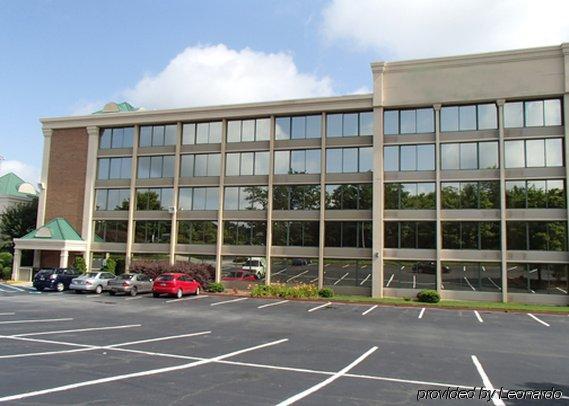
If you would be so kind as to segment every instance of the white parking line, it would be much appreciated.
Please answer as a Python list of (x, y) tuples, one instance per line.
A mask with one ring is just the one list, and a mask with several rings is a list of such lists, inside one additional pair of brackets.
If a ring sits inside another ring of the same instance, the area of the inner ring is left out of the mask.
[(134, 297), (130, 297), (124, 299), (127, 301), (143, 299), (146, 296), (138, 295)]
[(348, 267), (350, 264), (346, 264), (341, 267), (344, 268), (344, 269)]
[(339, 283), (349, 275), (349, 273), (345, 273), (342, 277), (333, 283), (334, 287), (335, 286)]
[(476, 291), (476, 290), (472, 284), (470, 283), (469, 279), (465, 276), (464, 278), (467, 283), (472, 290), (475, 291)]
[(18, 394), (8, 396), (0, 397), (0, 402), (17, 400), (58, 392), (62, 392), (78, 388), (96, 385), (109, 382), (114, 382), (133, 378), (153, 375), (170, 372), (188, 369), (221, 360), (255, 350), (279, 344), (289, 340), (285, 338), (263, 344), (224, 354), (211, 358), (176, 366), (155, 369), (97, 379), (86, 381), (40, 390)]
[(175, 299), (167, 300), (163, 303), (169, 303), (183, 301), (200, 299), (209, 297), (209, 295), (197, 295), (195, 296), (190, 296), (190, 297)]
[(547, 323), (543, 321), (537, 317), (530, 313), (527, 313), (528, 317), (529, 316), (538, 322), (548, 327), (550, 327), (551, 326)]
[(280, 274), (288, 270), (288, 268), (284, 267), (286, 268), (284, 268), (281, 270), (277, 272), (273, 273), (272, 272), (272, 276), (275, 276)]
[(291, 277), (286, 280), (287, 283), (309, 272), (308, 270), (305, 271)]
[(308, 312), (312, 312), (328, 306), (332, 304), (331, 302), (328, 302), (322, 305), (320, 305), (316, 307), (308, 309)]
[(289, 300), (281, 300), (283, 301), (274, 302), (258, 306), (257, 308), (260, 309), (268, 307), (275, 306), (289, 302)]
[(416, 287), (416, 275), (413, 275), (413, 289), (417, 288)]
[(501, 406), (505, 405), (503, 401), (499, 398), (499, 394), (495, 392), (493, 386), (476, 356), (472, 354), (471, 358), (478, 372), (482, 379), (485, 389), (490, 391), (490, 393), (493, 393), (492, 397), (492, 401), (495, 406)]
[(210, 334), (212, 331), (202, 331), (200, 332), (192, 333), (163, 337), (133, 341), (131, 342), (127, 342), (116, 344), (106, 346), (102, 347), (110, 349), (118, 347), (134, 345), (146, 343), (163, 341), (184, 338), (197, 336)]
[(475, 314), (477, 318), (480, 323), (483, 323), (483, 320), (480, 315), (478, 311), (476, 310), (474, 310), (474, 314)]
[(212, 303), (209, 305), (212, 306), (222, 305), (224, 304), (236, 302), (241, 301), (249, 299), (245, 297), (241, 298), (240, 298), (224, 301), (223, 301)]
[(556, 289), (565, 294), (569, 293), (565, 290), (560, 288), (561, 287), (556, 287)]
[(325, 380), (311, 387), (306, 390), (295, 395), (279, 403), (277, 406), (287, 406), (292, 404), (304, 398), (326, 386), (343, 376), (349, 371), (366, 359), (370, 355), (377, 350), (378, 347), (374, 346), (351, 363), (336, 373)]
[(86, 328), (80, 329), (58, 330), (49, 331), (41, 332), (37, 332), (21, 334), (14, 335), (11, 337), (26, 337), (42, 335), (59, 334), (81, 332), (98, 331), (120, 329), (124, 329), (137, 327), (141, 327), (141, 324), (134, 324), (130, 325), (125, 325), (102, 327)]
[(16, 320), (4, 321), (0, 321), (0, 324), (15, 324), (34, 323), (39, 323), (54, 322), (67, 321), (71, 321), (75, 319), (71, 318), (59, 318), (57, 319), (45, 319), (25, 320)]
[(14, 289), (15, 291), (19, 291), (23, 292), (26, 290), (12, 285), (0, 284), (0, 286), (2, 286), (4, 288)]
[(390, 287), (389, 286), (391, 283), (394, 277), (394, 273), (393, 275), (392, 273), (386, 285), (386, 287)]
[(492, 278), (488, 277), (487, 278), (497, 289), (501, 291), (502, 289), (501, 287), (494, 282)]
[(0, 287), (0, 292), (10, 293), (8, 292), (10, 291), (5, 290), (1, 288)]
[(362, 285), (371, 277), (371, 273), (367, 275), (366, 278), (363, 279), (360, 283), (360, 285)]
[(424, 313), (426, 308), (422, 308), (418, 317), (418, 319), (422, 319)]
[(0, 313), (0, 316), (8, 316), (15, 315), (15, 313), (13, 312), (6, 312), (4, 313)]
[(362, 313), (362, 316), (366, 315), (372, 311), (379, 306), (377, 305), (373, 305), (373, 306), (366, 310)]

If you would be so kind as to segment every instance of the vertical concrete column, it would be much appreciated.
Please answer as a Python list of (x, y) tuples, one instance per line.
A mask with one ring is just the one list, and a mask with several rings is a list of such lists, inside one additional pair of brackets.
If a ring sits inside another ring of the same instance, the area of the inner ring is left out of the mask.
[(440, 116), (441, 104), (436, 104), (433, 106), (435, 115), (435, 159), (436, 181), (435, 187), (436, 199), (436, 290), (441, 294), (443, 285), (442, 280), (441, 259), (442, 241), (441, 204), (441, 168), (440, 145)]
[(269, 151), (269, 167), (268, 182), (267, 221), (266, 225), (267, 229), (266, 236), (266, 252), (265, 256), (267, 267), (266, 266), (265, 284), (270, 286), (271, 280), (271, 261), (272, 239), (272, 219), (273, 197), (274, 164), (274, 151), (275, 129), (275, 116), (270, 116), (270, 128)]
[(384, 293), (383, 251), (384, 241), (384, 206), (383, 191), (384, 183), (383, 160), (383, 146), (384, 142), (383, 121), (383, 107), (374, 107), (373, 113), (373, 184), (372, 231), (372, 297), (383, 297)]
[(136, 185), (137, 169), (138, 149), (139, 141), (140, 125), (135, 125), (134, 127), (133, 134), (131, 168), (130, 191), (130, 198), (128, 215), (127, 238), (125, 260), (125, 269), (128, 273), (132, 258), (132, 247), (134, 239), (135, 226), (134, 221), (134, 214), (136, 207)]
[(65, 250), (61, 250), (60, 256), (60, 260), (59, 267), (61, 268), (65, 268), (69, 265), (68, 264), (69, 251), (64, 249)]
[(326, 179), (326, 143), (327, 121), (327, 114), (322, 112), (321, 131), (321, 153), (320, 196), (319, 228), (319, 239), (318, 262), (318, 288), (322, 289), (324, 285), (324, 258), (325, 236), (325, 201)]
[(500, 198), (500, 221), (501, 255), (501, 274), (502, 296), (502, 302), (508, 302), (507, 269), (507, 241), (506, 218), (506, 201), (505, 178), (505, 154), (504, 131), (504, 100), (497, 100), (498, 110), (499, 145)]
[(40, 186), (39, 184), (40, 191), (38, 203), (38, 210), (36, 222), (36, 228), (39, 228), (44, 225), (45, 221), (45, 216), (46, 198), (48, 183), (48, 175), (50, 158), (51, 138), (54, 131), (50, 128), (46, 128), (42, 128), (44, 139), (44, 143), (42, 161), (42, 167), (40, 179)]
[(12, 268), (12, 272), (11, 279), (14, 280), (19, 280), (19, 271), (21, 260), (21, 249), (15, 249), (14, 251)]
[(226, 149), (227, 127), (227, 121), (225, 118), (222, 122), (222, 130), (220, 158), (220, 175), (219, 190), (218, 213), (217, 219), (218, 225), (217, 233), (216, 254), (215, 281), (219, 282), (221, 281), (222, 259), (223, 235), (224, 235), (223, 228), (223, 217), (224, 195), (224, 181), (225, 175)]
[[(169, 260), (171, 265), (175, 264), (175, 259), (177, 239), (177, 225), (178, 192), (180, 172), (181, 153), (182, 133), (182, 123), (177, 123), (177, 131), (176, 146), (174, 160), (174, 180), (172, 196), (172, 200), (169, 205), (169, 210), (172, 216), (171, 221), (170, 245), (169, 256)], [(174, 210), (170, 210), (171, 207)]]
[[(563, 116), (562, 122), (564, 125), (564, 154), (565, 172), (566, 186), (569, 182), (569, 166), (568, 162), (569, 158), (569, 79), (567, 79), (567, 85), (566, 92), (563, 97)], [(564, 44), (566, 47), (564, 52), (568, 52), (566, 55), (566, 71), (566, 77), (569, 78), (569, 49), (569, 44)], [(568, 220), (569, 218), (569, 193), (566, 192), (566, 205), (568, 212)], [(566, 237), (567, 241), (569, 241), (569, 224), (566, 226), (568, 235)]]
[(40, 268), (41, 266), (41, 250), (34, 250), (33, 253), (33, 268)]
[(86, 242), (86, 249), (84, 255), (87, 273), (91, 268), (91, 263), (89, 260), (91, 249), (91, 244), (93, 240), (93, 214), (95, 194), (95, 183), (97, 171), (97, 155), (100, 127), (92, 126), (87, 127), (88, 139), (87, 159), (86, 166), (85, 184), (83, 208), (83, 217), (81, 235)]

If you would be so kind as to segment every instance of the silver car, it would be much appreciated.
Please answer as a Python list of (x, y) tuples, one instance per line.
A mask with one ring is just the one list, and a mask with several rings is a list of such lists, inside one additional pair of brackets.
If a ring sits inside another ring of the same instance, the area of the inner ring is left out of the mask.
[(72, 280), (69, 288), (77, 293), (80, 293), (86, 291), (93, 291), (97, 294), (101, 294), (107, 287), (109, 281), (115, 278), (114, 274), (107, 272), (88, 272)]
[(108, 287), (110, 295), (114, 295), (117, 293), (121, 293), (130, 294), (131, 296), (135, 296), (139, 293), (147, 293), (152, 291), (152, 279), (146, 275), (142, 274), (121, 274), (109, 282)]

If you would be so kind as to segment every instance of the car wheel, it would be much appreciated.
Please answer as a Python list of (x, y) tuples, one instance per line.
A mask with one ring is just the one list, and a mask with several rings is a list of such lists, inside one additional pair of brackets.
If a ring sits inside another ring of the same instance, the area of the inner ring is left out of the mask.
[(159, 293), (153, 293), (153, 297), (156, 298), (158, 298), (160, 296)]
[(177, 294), (176, 292), (176, 296), (179, 300), (179, 298), (182, 298), (183, 294), (183, 293), (182, 289), (178, 289)]
[(95, 290), (95, 293), (98, 295), (102, 293), (103, 289), (104, 288), (100, 285), (98, 285)]
[(197, 287), (195, 293), (195, 295), (199, 295), (200, 293), (200, 289), (201, 288)]
[(63, 283), (62, 282), (58, 282), (60, 283), (57, 283), (56, 288), (57, 292), (61, 292), (63, 291), (65, 287)]
[(115, 296), (116, 292), (112, 291), (110, 291), (109, 294), (111, 296)]
[(39, 292), (43, 292), (44, 290), (44, 288), (38, 288), (40, 287), (36, 288)]
[(133, 287), (130, 292), (130, 295), (134, 297), (135, 296), (136, 296), (138, 292), (137, 293), (137, 288), (135, 287)]

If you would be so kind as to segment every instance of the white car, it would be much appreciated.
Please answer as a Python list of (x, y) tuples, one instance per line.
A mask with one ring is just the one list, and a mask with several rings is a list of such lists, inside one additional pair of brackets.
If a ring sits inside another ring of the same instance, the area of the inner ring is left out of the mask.
[(242, 269), (250, 272), (256, 275), (260, 279), (264, 278), (266, 271), (266, 262), (265, 258), (261, 257), (251, 257), (243, 263)]
[(72, 280), (69, 288), (77, 293), (80, 293), (86, 291), (93, 291), (97, 294), (101, 294), (105, 290), (107, 290), (108, 285), (109, 281), (115, 278), (116, 276), (109, 272), (88, 272)]

